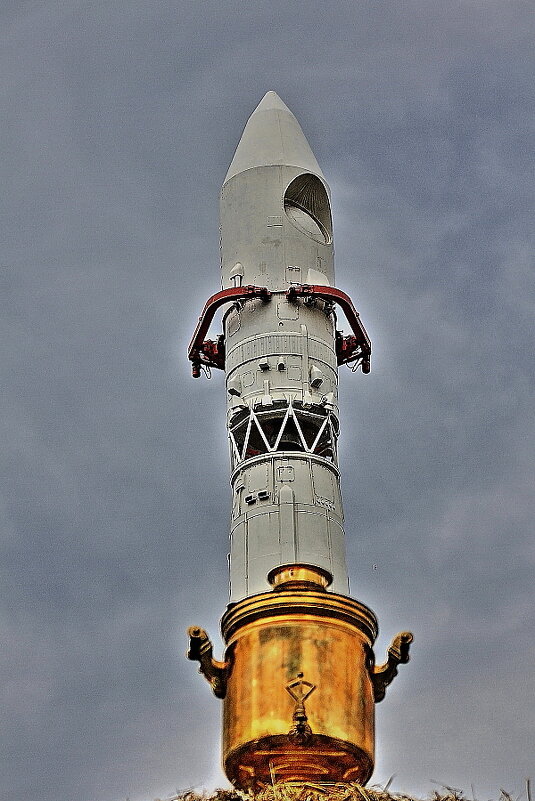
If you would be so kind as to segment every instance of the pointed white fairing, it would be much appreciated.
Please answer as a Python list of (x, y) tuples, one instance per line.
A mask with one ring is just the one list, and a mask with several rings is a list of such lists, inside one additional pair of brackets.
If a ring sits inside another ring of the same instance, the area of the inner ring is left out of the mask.
[(296, 118), (280, 98), (274, 91), (268, 91), (248, 120), (223, 184), (239, 173), (256, 167), (281, 165), (297, 167), (323, 178), (323, 174)]

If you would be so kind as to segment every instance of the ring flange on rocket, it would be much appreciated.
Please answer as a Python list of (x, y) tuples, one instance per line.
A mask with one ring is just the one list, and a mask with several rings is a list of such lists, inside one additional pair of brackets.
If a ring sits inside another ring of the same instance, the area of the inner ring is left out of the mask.
[[(233, 501), (230, 540), (230, 603), (221, 625), (227, 647), (223, 662), (214, 661), (211, 644), (202, 628), (191, 628), (189, 657), (198, 660), (217, 697), (223, 698), (223, 763), (228, 778), (238, 788), (256, 790), (275, 781), (367, 782), (372, 772), (374, 756), (374, 703), (381, 699), (400, 662), (406, 662), (412, 635), (405, 631), (392, 642), (386, 664), (376, 667), (373, 650), (378, 624), (372, 610), (349, 597), (337, 444), (339, 434), (338, 365), (349, 362), (369, 373), (371, 342), (349, 297), (335, 286), (330, 190), (298, 122), (275, 92), (268, 92), (248, 120), (221, 190), (221, 290), (206, 303), (188, 350), (195, 378), (211, 368), (225, 369)], [(216, 310), (227, 305), (223, 320), (224, 333), (215, 340), (205, 339)], [(352, 330), (347, 336), (336, 330), (336, 308), (340, 306)]]

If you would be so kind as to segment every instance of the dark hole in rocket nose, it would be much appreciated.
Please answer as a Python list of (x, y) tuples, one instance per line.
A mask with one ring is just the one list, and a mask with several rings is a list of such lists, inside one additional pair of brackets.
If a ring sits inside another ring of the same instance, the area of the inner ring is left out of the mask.
[(296, 177), (289, 185), (284, 195), (284, 206), (286, 214), (295, 227), (319, 243), (328, 244), (332, 241), (332, 222), (329, 198), (322, 182), (317, 176), (305, 173)]

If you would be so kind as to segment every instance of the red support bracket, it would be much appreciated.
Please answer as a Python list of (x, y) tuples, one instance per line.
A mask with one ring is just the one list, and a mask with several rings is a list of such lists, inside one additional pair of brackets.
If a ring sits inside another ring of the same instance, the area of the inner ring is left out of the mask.
[(341, 307), (353, 332), (353, 335), (343, 337), (341, 333), (337, 331), (336, 343), (337, 363), (339, 365), (359, 360), (363, 373), (368, 374), (370, 370), (371, 341), (349, 296), (337, 288), (318, 285), (296, 285), (290, 287), (286, 293), (289, 300), (294, 300), (300, 297), (320, 298), (328, 302), (335, 302)]
[[(223, 290), (215, 294), (206, 302), (188, 349), (188, 357), (192, 364), (192, 373), (195, 378), (201, 377), (201, 366), (225, 369), (225, 344), (224, 335), (220, 335), (216, 341), (204, 339), (207, 334), (216, 311), (223, 305), (230, 302), (243, 301), (253, 298), (258, 298), (268, 301), (273, 295), (267, 288), (250, 285), (243, 287), (235, 287)], [(293, 285), (286, 291), (286, 297), (290, 301), (308, 297), (340, 305), (354, 334), (344, 337), (340, 332), (336, 331), (336, 352), (338, 365), (359, 361), (364, 374), (370, 372), (371, 341), (349, 296), (337, 288), (318, 285)]]
[(223, 290), (210, 297), (204, 307), (189, 346), (188, 357), (192, 364), (192, 375), (196, 378), (200, 377), (201, 371), (201, 365), (224, 369), (224, 337), (219, 337), (216, 343), (211, 340), (203, 341), (206, 335), (216, 312), (223, 305), (229, 302), (254, 298), (260, 298), (267, 301), (271, 298), (271, 292), (265, 287), (257, 287), (253, 285), (242, 287), (235, 287)]

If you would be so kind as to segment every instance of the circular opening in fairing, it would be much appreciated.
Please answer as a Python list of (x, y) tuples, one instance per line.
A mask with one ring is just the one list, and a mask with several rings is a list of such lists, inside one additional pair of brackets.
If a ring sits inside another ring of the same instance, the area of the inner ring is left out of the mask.
[(332, 243), (332, 223), (329, 199), (324, 185), (317, 176), (305, 173), (296, 177), (289, 185), (284, 196), (284, 208), (287, 216), (294, 226), (318, 243), (327, 244)]

